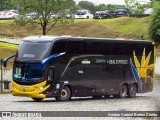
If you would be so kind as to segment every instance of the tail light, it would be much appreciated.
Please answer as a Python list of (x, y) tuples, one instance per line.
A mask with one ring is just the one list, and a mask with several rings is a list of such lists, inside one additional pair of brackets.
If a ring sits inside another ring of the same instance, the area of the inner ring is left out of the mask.
[(8, 15), (12, 15), (12, 13), (8, 13)]

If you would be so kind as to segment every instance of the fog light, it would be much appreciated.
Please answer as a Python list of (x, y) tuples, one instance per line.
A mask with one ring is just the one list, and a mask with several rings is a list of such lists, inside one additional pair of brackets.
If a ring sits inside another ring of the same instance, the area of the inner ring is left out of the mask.
[(56, 89), (60, 89), (60, 84), (56, 84)]

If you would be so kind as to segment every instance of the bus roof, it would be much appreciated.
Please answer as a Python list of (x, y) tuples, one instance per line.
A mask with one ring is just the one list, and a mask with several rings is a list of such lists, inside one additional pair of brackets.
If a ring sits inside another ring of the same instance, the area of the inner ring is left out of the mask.
[(35, 41), (39, 42), (43, 42), (52, 41), (50, 42), (54, 41), (53, 42), (58, 40), (65, 39), (74, 40), (72, 39), (76, 40), (80, 40), (84, 41), (82, 40), (96, 41), (103, 40), (101, 41), (116, 42), (121, 42), (125, 43), (123, 42), (136, 43), (142, 42), (145, 43), (150, 43), (154, 44), (155, 43), (149, 40), (133, 40), (125, 38), (124, 39), (122, 38), (103, 38), (87, 37), (80, 37), (64, 36), (29, 36), (27, 37), (26, 37), (22, 40), (24, 41), (37, 42)]

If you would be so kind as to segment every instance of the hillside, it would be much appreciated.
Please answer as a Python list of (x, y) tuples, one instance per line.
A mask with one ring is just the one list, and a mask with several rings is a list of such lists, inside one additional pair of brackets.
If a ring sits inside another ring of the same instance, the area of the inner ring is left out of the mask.
[[(121, 37), (137, 39), (148, 39), (148, 26), (150, 19), (150, 17), (138, 18), (120, 17), (122, 18), (106, 19), (99, 20), (91, 19), (83, 19), (77, 20), (77, 19), (72, 23), (65, 25), (58, 24), (53, 28), (49, 31), (48, 35), (70, 35), (88, 37), (106, 37), (110, 38)], [(0, 36), (3, 37), (7, 37), (22, 38), (26, 36), (33, 35), (41, 35), (42, 31), (41, 32), (41, 27), (39, 26), (28, 25), (24, 27), (20, 27), (16, 25), (15, 24), (13, 20), (0, 20), (0, 27), (4, 29), (0, 29)]]
[[(0, 42), (0, 59), (3, 59), (16, 53), (18, 46), (19, 45), (7, 44), (9, 43)], [(13, 63), (13, 59), (12, 58), (8, 65), (10, 67), (11, 67)]]

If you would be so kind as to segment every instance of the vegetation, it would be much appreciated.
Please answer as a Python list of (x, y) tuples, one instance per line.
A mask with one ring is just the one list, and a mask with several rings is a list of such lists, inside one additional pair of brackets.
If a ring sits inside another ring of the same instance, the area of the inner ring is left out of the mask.
[[(93, 19), (85, 19), (87, 20), (82, 19), (78, 19), (76, 20), (72, 23), (65, 25), (59, 24), (59, 23), (52, 29), (48, 32), (48, 35), (70, 35), (86, 37), (102, 37), (106, 38), (107, 37), (111, 38), (120, 37), (125, 37), (135, 39), (149, 39), (148, 32), (148, 26), (150, 21), (150, 17), (139, 18), (121, 17), (122, 18), (106, 19), (99, 20)], [(17, 26), (12, 19), (7, 21), (0, 21), (0, 26), (4, 29), (0, 29), (0, 35), (1, 37), (5, 37), (22, 38), (31, 35), (42, 35), (41, 32), (41, 27), (37, 25), (28, 24), (28, 25), (24, 27), (22, 26)]]
[[(22, 24), (23, 26), (28, 23), (36, 24), (41, 26), (42, 28), (42, 34), (44, 35), (48, 34), (46, 33), (59, 22), (60, 23), (66, 23), (70, 22), (70, 19), (67, 19), (66, 13), (68, 8), (69, 8), (69, 11), (72, 11), (74, 7), (75, 6), (75, 2), (72, 0), (33, 0), (26, 0), (24, 6), (20, 6), (23, 7), (25, 9), (30, 9), (30, 11), (38, 13), (37, 14), (37, 20), (35, 20), (29, 19), (27, 23), (26, 20), (23, 19), (25, 18), (28, 19), (24, 16), (25, 17), (22, 19), (16, 19), (16, 23), (22, 23)], [(58, 15), (55, 19), (50, 19), (52, 18), (51, 14)], [(19, 0), (19, 2), (24, 2), (23, 0)], [(48, 28), (47, 30), (47, 26), (49, 26)], [(23, 16), (19, 17), (22, 18), (22, 17)], [(25, 24), (23, 24), (24, 21)], [(73, 8), (72, 7), (73, 5)]]
[(17, 4), (15, 0), (0, 0), (0, 11), (6, 9), (15, 9)]
[(96, 6), (96, 10), (105, 10), (109, 12), (109, 13), (113, 15), (115, 11), (116, 8), (125, 8), (127, 6), (123, 5), (119, 5), (107, 4), (108, 5), (104, 4), (101, 4)]
[[(60, 25), (61, 23), (64, 27), (64, 24), (68, 24), (74, 21), (72, 20), (74, 19), (67, 19), (66, 15), (68, 10), (70, 11), (69, 14), (73, 14), (74, 13), (76, 9), (88, 9), (93, 13), (97, 10), (105, 10), (109, 11), (110, 14), (113, 14), (115, 9), (117, 8), (126, 7), (135, 8), (142, 11), (143, 8), (141, 4), (139, 4), (133, 0), (125, 0), (126, 2), (126, 6), (122, 5), (108, 5), (102, 4), (98, 5), (94, 5), (93, 2), (84, 1), (80, 1), (77, 6), (74, 1), (75, 0), (0, 0), (0, 10), (7, 9), (17, 9), (21, 12), (19, 13), (25, 15), (26, 13), (35, 12), (37, 13), (37, 20), (27, 19), (25, 18), (27, 17), (19, 17), (19, 19), (16, 19), (15, 22), (18, 25), (22, 27), (25, 26), (25, 27), (30, 26), (34, 28), (34, 27), (38, 27), (38, 30), (41, 26), (41, 30), (43, 35), (50, 34), (50, 30), (52, 29), (52, 33), (56, 24)], [(52, 18), (51, 13), (59, 16), (54, 19), (50, 19)], [(132, 6), (130, 7), (128, 2), (135, 3), (133, 7)]]
[(94, 4), (93, 3), (93, 2), (84, 1), (80, 1), (78, 4), (79, 7), (83, 9), (87, 9), (91, 11), (91, 13), (94, 13), (96, 10), (96, 8)]
[(148, 8), (151, 8), (152, 4), (141, 4), (135, 0), (125, 0), (126, 5), (127, 9), (128, 7), (132, 13), (132, 14), (136, 15), (143, 14), (144, 10)]
[[(16, 53), (18, 46), (19, 45), (10, 44), (2, 42), (0, 42), (0, 52), (1, 50), (0, 55), (0, 59), (5, 59), (7, 57), (12, 55)], [(13, 64), (13, 60), (12, 58), (8, 65), (10, 68)], [(5, 54), (4, 55), (4, 53), (5, 53)]]
[(160, 44), (160, 9), (159, 11), (160, 5), (160, 1), (156, 0), (158, 1), (154, 1), (154, 9), (151, 20), (149, 27), (149, 34), (151, 39), (156, 42), (157, 46), (158, 45)]

